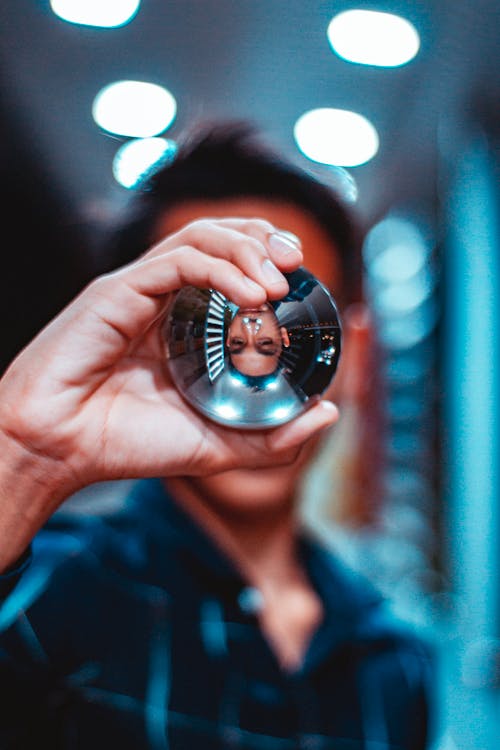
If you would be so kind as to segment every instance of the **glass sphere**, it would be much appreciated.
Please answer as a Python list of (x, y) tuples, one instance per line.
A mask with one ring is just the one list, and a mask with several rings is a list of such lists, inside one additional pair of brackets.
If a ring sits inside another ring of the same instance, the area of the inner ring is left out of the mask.
[(197, 410), (215, 422), (228, 426), (249, 429), (270, 428), (289, 421), (303, 411), (325, 391), (335, 374), (341, 349), (341, 328), (335, 304), (328, 290), (309, 272), (301, 268), (287, 275), (289, 294), (277, 301), (269, 301), (256, 308), (239, 308), (216, 290), (185, 287), (175, 295), (169, 307), (164, 328), (169, 370), (176, 386), (184, 398)]

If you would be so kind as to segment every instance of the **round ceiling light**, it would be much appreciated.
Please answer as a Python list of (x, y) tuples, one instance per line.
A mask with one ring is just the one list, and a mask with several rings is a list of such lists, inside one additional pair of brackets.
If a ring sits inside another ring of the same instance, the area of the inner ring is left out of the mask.
[(420, 272), (427, 262), (430, 254), (430, 248), (422, 232), (417, 224), (405, 218), (396, 216), (388, 216), (371, 228), (366, 237), (363, 248), (363, 255), (369, 277), (374, 281), (384, 284), (400, 284), (407, 281)]
[(372, 124), (364, 117), (357, 113), (345, 110), (330, 108), (322, 108), (308, 111), (298, 119), (294, 128), (294, 136), (297, 144), (302, 153), (311, 160), (325, 164), (347, 167), (357, 166), (365, 163), (376, 155), (379, 145), (379, 140), (377, 132)]
[(175, 99), (171, 93), (163, 87), (152, 83), (126, 80), (110, 84), (102, 89), (95, 98), (92, 109), (93, 118), (100, 127), (112, 133), (132, 137), (149, 137), (157, 135), (165, 130), (171, 124), (175, 117), (177, 107)]
[(327, 33), (330, 44), (335, 53), (345, 60), (361, 64), (385, 67), (396, 67), (406, 64), (416, 56), (420, 46), (420, 39), (418, 33), (412, 24), (402, 17), (389, 13), (367, 10), (349, 10), (340, 13), (333, 18), (329, 25)]
[(65, 21), (76, 24), (108, 28), (112, 28), (124, 25), (136, 15), (141, 1), (139, 0), (50, 0), (50, 5), (54, 13), (60, 18)]

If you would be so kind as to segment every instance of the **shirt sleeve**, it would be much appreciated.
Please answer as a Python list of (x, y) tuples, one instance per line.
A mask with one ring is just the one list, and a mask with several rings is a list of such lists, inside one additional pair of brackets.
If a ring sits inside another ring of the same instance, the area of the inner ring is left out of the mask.
[(52, 659), (48, 634), (56, 641), (61, 639), (60, 617), (59, 613), (71, 596), (71, 582), (66, 582), (61, 592), (56, 587), (57, 580), (63, 575), (68, 554), (58, 541), (61, 535), (53, 533), (53, 540), (44, 541), (44, 537), (50, 535), (42, 531), (14, 564), (0, 576), (0, 696), (0, 748), (21, 747), (27, 749), (44, 746), (43, 724), (55, 711), (52, 705), (59, 694), (65, 696), (60, 691), (61, 678), (60, 671)]
[(20, 556), (16, 562), (0, 575), (0, 606), (14, 588), (25, 572), (31, 564), (32, 560), (32, 548), (30, 544), (22, 555)]

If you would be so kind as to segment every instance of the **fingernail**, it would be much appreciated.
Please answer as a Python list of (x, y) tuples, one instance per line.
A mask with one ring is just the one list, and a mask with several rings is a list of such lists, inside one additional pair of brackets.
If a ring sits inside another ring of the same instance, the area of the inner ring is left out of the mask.
[(267, 257), (262, 264), (262, 270), (265, 277), (268, 282), (272, 284), (284, 282), (284, 277), (274, 264)]
[(337, 407), (333, 402), (326, 400), (322, 400), (321, 402), (323, 410), (332, 414), (333, 415), (337, 416), (339, 412)]
[(285, 255), (295, 252), (300, 251), (301, 244), (299, 238), (293, 234), (286, 231), (280, 231), (269, 235), (268, 239), (268, 243), (271, 249), (275, 250)]

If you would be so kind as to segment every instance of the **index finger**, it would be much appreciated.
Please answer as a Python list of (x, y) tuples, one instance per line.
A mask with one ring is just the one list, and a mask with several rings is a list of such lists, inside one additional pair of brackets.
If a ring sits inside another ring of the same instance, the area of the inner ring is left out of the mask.
[(278, 299), (288, 292), (288, 284), (283, 274), (294, 270), (299, 267), (303, 259), (299, 241), (294, 235), (277, 229), (269, 222), (259, 219), (212, 219), (204, 218), (192, 222), (154, 246), (143, 258), (148, 258), (170, 252), (180, 245), (189, 245), (195, 247), (205, 254), (229, 261), (264, 288), (269, 298)]

